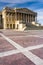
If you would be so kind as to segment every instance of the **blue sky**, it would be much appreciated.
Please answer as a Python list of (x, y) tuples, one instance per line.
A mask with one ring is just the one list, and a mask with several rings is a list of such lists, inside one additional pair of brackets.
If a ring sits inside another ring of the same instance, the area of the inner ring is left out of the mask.
[(2, 8), (7, 6), (10, 7), (14, 7), (12, 8), (17, 7), (20, 8), (18, 7), (24, 8), (28, 8), (38, 13), (37, 18), (38, 22), (42, 24), (43, 26), (43, 0), (0, 0), (0, 10), (4, 9)]

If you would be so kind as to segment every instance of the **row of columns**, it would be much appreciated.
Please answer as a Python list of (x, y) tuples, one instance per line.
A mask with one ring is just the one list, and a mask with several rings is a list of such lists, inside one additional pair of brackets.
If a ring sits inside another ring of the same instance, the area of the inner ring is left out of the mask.
[(15, 13), (15, 15), (11, 15), (13, 14), (9, 15), (8, 13), (8, 21), (20, 20), (25, 21), (27, 23), (31, 22), (36, 20), (35, 15), (28, 14), (20, 13)]
[(7, 22), (8, 21), (15, 21), (15, 15), (11, 15), (13, 14), (9, 15), (9, 13), (6, 18), (8, 18)]
[(21, 20), (24, 21), (28, 23), (34, 21), (35, 21), (35, 15), (27, 14), (19, 13), (15, 14), (17, 15), (17, 18), (16, 16), (17, 20)]
[[(8, 18), (9, 23), (10, 21), (15, 22), (14, 21), (15, 20), (22, 20), (22, 22), (24, 22), (28, 23), (34, 21), (35, 21), (35, 16), (30, 14), (20, 13), (15, 12), (15, 14), (13, 15), (11, 14), (10, 16), (8, 12)], [(4, 18), (4, 28), (6, 28), (6, 16), (7, 16), (4, 12), (3, 16)], [(12, 21), (12, 20), (14, 16), (14, 20), (13, 21)], [(9, 21), (9, 17), (11, 17), (10, 19)]]
[(7, 24), (7, 29), (15, 29), (15, 24)]

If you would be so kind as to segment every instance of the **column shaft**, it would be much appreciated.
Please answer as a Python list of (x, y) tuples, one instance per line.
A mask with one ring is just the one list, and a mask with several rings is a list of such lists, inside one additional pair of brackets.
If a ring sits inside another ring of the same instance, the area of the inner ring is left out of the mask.
[(22, 19), (22, 12), (21, 14), (21, 21)]
[(26, 24), (27, 22), (27, 13), (26, 15)]
[(29, 14), (28, 16), (28, 24), (29, 22)]
[(30, 16), (30, 24), (31, 22), (31, 14)]

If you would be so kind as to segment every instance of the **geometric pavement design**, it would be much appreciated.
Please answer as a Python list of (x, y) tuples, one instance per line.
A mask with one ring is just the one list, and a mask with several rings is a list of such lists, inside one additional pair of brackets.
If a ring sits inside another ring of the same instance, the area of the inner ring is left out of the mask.
[[(35, 65), (43, 65), (43, 59), (39, 58), (37, 55), (33, 54), (30, 50), (41, 48), (43, 48), (43, 44), (31, 46), (25, 48), (20, 45), (17, 43), (13, 41), (9, 38), (3, 34), (1, 32), (0, 35), (12, 45), (18, 49), (14, 50), (13, 48), (13, 50), (2, 52), (0, 52), (0, 57), (8, 56), (11, 55), (15, 54), (20, 53), (20, 52), (33, 62)], [(36, 35), (27, 35), (30, 36), (37, 37), (42, 38), (43, 38), (43, 37)]]

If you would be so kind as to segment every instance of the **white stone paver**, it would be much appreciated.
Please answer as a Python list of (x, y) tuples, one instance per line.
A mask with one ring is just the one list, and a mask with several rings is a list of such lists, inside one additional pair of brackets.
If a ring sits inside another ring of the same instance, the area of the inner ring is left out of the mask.
[(30, 51), (27, 51), (22, 53), (23, 54), (29, 59), (36, 65), (43, 65), (43, 60), (41, 59), (37, 56), (31, 52)]
[(32, 50), (36, 49), (43, 48), (43, 44), (41, 44), (39, 45), (30, 46), (26, 48), (24, 49), (26, 50)]
[(0, 53), (0, 57), (8, 56), (11, 55), (16, 54), (21, 52), (18, 50), (10, 50), (12, 51), (8, 51), (2, 52)]
[(8, 51), (2, 52), (0, 52), (0, 57), (7, 56), (14, 54), (15, 54), (28, 51), (31, 50), (35, 49), (34, 50), (36, 49), (43, 48), (43, 44), (41, 44), (39, 45), (32, 46), (25, 48), (21, 49), (21, 51), (17, 49), (15, 50)]

